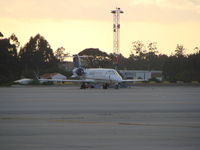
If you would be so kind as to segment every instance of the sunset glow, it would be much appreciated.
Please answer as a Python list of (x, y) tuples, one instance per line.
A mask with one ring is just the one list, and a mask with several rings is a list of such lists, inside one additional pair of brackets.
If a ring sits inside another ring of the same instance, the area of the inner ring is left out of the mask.
[(6, 1), (0, 0), (0, 7), (1, 11), (0, 16), (0, 31), (5, 35), (3, 36), (8, 37), (14, 32), (19, 39), (22, 46), (29, 41), (29, 38), (39, 33), (47, 39), (54, 51), (55, 49), (62, 46), (71, 54), (77, 53), (86, 48), (97, 48), (108, 53), (112, 53), (113, 50), (112, 15), (109, 11), (119, 6), (125, 13), (121, 15), (121, 24), (120, 51), (125, 56), (129, 56), (132, 42), (139, 40), (145, 43), (152, 42), (157, 42), (157, 46), (160, 53), (170, 54), (174, 52), (177, 44), (183, 44), (187, 50), (186, 53), (191, 53), (195, 46), (200, 46), (200, 1), (198, 0), (109, 0), (61, 0), (57, 1), (53, 0), (8, 0)]

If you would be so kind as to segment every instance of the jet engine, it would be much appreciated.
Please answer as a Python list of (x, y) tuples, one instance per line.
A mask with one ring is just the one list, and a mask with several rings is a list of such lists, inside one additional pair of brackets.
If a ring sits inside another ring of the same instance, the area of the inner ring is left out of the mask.
[(85, 74), (84, 69), (82, 68), (75, 68), (73, 71), (73, 75), (81, 76)]

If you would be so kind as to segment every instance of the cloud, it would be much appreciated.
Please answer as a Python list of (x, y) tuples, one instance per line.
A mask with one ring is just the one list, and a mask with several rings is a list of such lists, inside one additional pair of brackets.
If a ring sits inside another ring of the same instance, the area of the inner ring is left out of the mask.
[(5, 1), (0, 1), (0, 8), (1, 10), (0, 17), (8, 17), (18, 19), (41, 19), (64, 20), (68, 20), (72, 19), (79, 20), (92, 20), (107, 21), (111, 19), (112, 17), (109, 11), (117, 6), (119, 6), (123, 9), (125, 13), (122, 18), (125, 21), (155, 22), (162, 23), (174, 23), (195, 21), (200, 22), (200, 0), (108, 0), (56, 0), (7, 0)]
[[(109, 9), (105, 10), (111, 3), (104, 0), (101, 1), (97, 0), (57, 0), (59, 1), (53, 0), (10, 0), (6, 1), (0, 1), (0, 7), (1, 11), (0, 16), (3, 17), (24, 18), (45, 19), (53, 19), (57, 20), (64, 19), (90, 19), (101, 18), (99, 19), (105, 18), (106, 14), (109, 14)], [(111, 5), (110, 9), (112, 9)]]

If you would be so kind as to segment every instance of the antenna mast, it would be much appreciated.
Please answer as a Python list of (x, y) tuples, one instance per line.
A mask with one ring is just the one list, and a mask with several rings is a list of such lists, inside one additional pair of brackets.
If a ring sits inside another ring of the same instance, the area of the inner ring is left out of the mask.
[(115, 60), (113, 61), (116, 66), (119, 64), (119, 59), (118, 57), (120, 53), (120, 44), (119, 46), (120, 42), (120, 13), (125, 13), (121, 10), (119, 9), (121, 8), (116, 8), (116, 9), (111, 11), (111, 12), (113, 15), (113, 51), (115, 58)]

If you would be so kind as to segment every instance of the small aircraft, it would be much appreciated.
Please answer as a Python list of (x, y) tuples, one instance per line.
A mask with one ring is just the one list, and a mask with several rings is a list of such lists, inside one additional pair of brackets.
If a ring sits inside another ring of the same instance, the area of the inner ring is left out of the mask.
[[(53, 79), (37, 79), (41, 82), (55, 81), (60, 82), (66, 81), (71, 82), (77, 82), (82, 83), (80, 88), (83, 89), (88, 88), (86, 87), (90, 84), (102, 84), (103, 89), (107, 89), (110, 85), (115, 85), (113, 86), (117, 89), (119, 88), (121, 83), (126, 82), (132, 82), (143, 81), (145, 80), (138, 79), (128, 80), (124, 80), (115, 69), (97, 68), (91, 68), (85, 69), (87, 68), (82, 67), (80, 60), (81, 57), (83, 57), (85, 56), (73, 55), (73, 62), (74, 66), (73, 73), (72, 77), (77, 78), (81, 78), (78, 80), (73, 80), (67, 79), (69, 80)], [(91, 87), (93, 87), (92, 85)]]
[(25, 85), (27, 85), (33, 82), (34, 80), (33, 79), (25, 78), (23, 79), (22, 79), (14, 81), (14, 83)]

